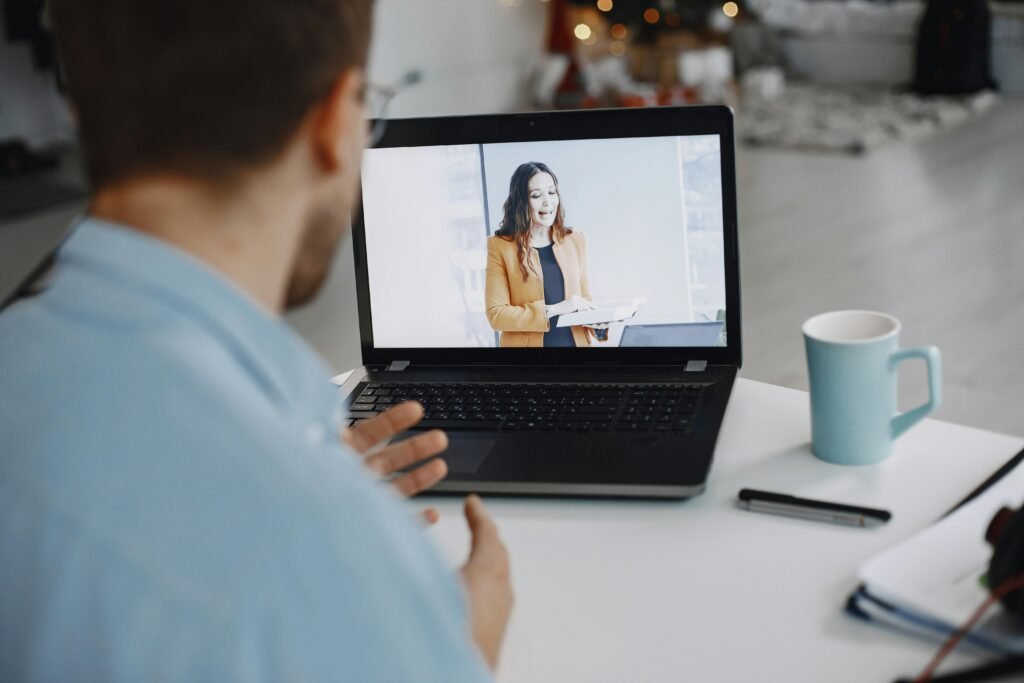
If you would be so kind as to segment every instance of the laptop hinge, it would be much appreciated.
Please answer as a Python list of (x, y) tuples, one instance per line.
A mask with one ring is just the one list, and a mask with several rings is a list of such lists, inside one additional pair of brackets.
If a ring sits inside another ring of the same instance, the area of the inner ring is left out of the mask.
[(403, 371), (407, 369), (411, 363), (410, 361), (400, 360), (391, 361), (386, 368), (387, 371)]
[(703, 360), (692, 360), (688, 361), (685, 367), (685, 372), (702, 372), (706, 370), (707, 365), (707, 361)]

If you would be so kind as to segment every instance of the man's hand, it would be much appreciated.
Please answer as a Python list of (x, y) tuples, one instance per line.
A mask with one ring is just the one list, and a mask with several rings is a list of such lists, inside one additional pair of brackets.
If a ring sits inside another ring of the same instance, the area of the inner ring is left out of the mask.
[(461, 572), (468, 596), (473, 637), (485, 659), (492, 670), (496, 668), (502, 642), (510, 616), (513, 602), (508, 553), (499, 536), (495, 525), (478, 496), (472, 495), (466, 499), (464, 511), (472, 537), (470, 554)]
[[(433, 457), (448, 448), (448, 439), (445, 433), (439, 430), (433, 430), (390, 445), (382, 445), (390, 438), (412, 427), (423, 418), (423, 406), (417, 402), (407, 402), (398, 405), (377, 416), (360, 422), (342, 432), (342, 441), (364, 456), (366, 465), (381, 477), (390, 477), (405, 468)], [(403, 496), (410, 497), (432, 487), (447, 475), (447, 465), (443, 459), (436, 458), (411, 471), (396, 475), (390, 482)], [(435, 523), (440, 515), (434, 507), (423, 510), (423, 516), (428, 523)]]

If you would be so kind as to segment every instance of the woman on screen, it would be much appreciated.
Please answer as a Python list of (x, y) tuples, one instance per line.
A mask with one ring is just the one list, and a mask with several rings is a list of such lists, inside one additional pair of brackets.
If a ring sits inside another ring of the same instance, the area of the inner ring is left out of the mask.
[(529, 162), (519, 165), (512, 176), (499, 230), (488, 241), (485, 295), (487, 319), (492, 328), (500, 333), (500, 347), (589, 347), (598, 334), (602, 341), (608, 331), (581, 326), (558, 327), (558, 316), (592, 308), (587, 268), (586, 244), (582, 233), (566, 227), (556, 175), (544, 163)]

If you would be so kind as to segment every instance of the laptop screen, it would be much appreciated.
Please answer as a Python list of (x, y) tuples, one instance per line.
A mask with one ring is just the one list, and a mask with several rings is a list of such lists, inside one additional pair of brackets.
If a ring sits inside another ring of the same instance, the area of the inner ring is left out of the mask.
[(365, 151), (362, 182), (367, 277), (373, 344), (375, 348), (626, 347), (725, 347), (726, 284), (720, 138), (719, 134), (377, 148)]

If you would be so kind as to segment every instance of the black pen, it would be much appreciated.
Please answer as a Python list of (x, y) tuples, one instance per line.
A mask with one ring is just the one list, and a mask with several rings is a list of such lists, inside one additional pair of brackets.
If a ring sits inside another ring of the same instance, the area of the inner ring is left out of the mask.
[(871, 527), (887, 523), (893, 515), (886, 510), (801, 498), (790, 495), (744, 488), (738, 492), (739, 506), (750, 511), (767, 513), (850, 526)]

